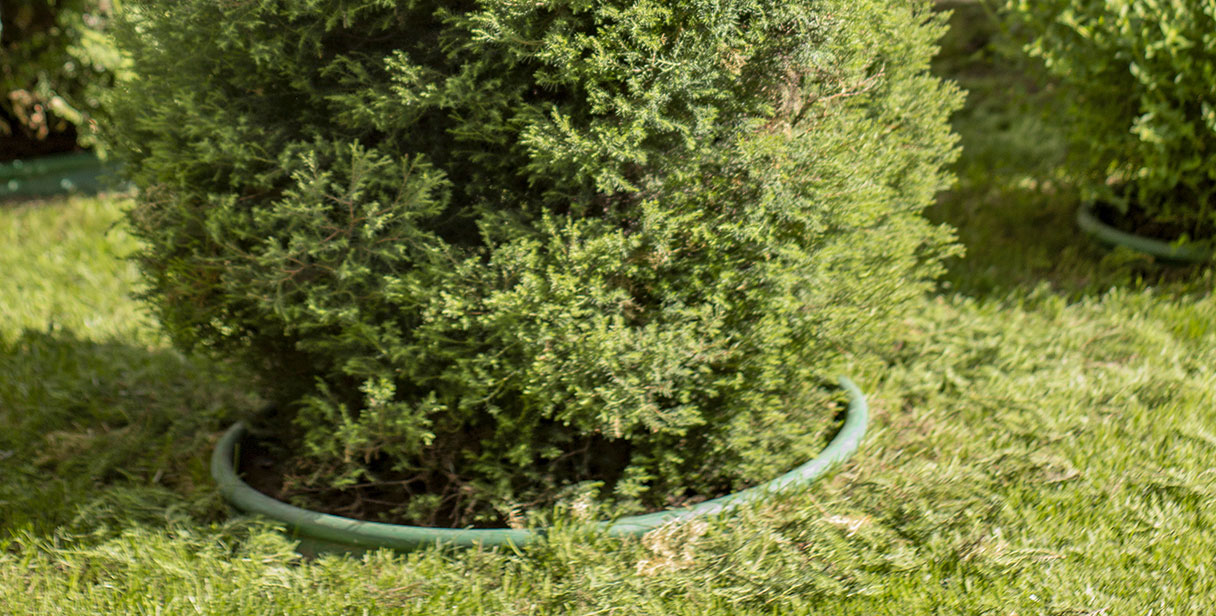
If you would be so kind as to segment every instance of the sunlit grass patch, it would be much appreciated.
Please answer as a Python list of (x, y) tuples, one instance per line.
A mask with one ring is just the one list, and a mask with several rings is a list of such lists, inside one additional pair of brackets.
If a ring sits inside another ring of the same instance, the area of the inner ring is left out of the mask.
[(17, 204), (0, 204), (0, 286), (0, 339), (12, 341), (24, 329), (43, 330), (59, 327), (85, 339), (100, 340), (119, 335), (140, 340), (144, 344), (159, 343), (159, 338), (145, 310), (129, 296), (139, 285), (136, 265), (125, 258), (135, 249), (135, 240), (126, 233), (121, 223), (123, 210), (129, 203), (124, 198), (82, 197), (66, 200), (40, 201)]

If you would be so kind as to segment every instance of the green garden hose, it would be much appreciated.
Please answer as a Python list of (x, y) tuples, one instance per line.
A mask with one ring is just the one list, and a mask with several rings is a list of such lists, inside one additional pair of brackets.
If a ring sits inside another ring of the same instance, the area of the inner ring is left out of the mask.
[[(456, 547), (524, 545), (538, 537), (544, 530), (502, 529), (453, 529), (406, 526), (363, 521), (302, 509), (274, 499), (252, 488), (240, 479), (235, 468), (236, 447), (248, 430), (244, 422), (237, 422), (221, 437), (211, 457), (211, 471), (223, 496), (236, 508), (246, 513), (262, 515), (283, 523), (292, 534), (302, 539), (301, 551), (360, 551), (384, 547), (400, 551), (407, 551), (437, 544)], [(700, 503), (690, 508), (665, 510), (601, 523), (612, 536), (639, 536), (666, 523), (721, 513), (739, 505), (755, 501), (775, 492), (812, 483), (836, 465), (848, 459), (858, 448), (868, 425), (868, 405), (864, 395), (850, 379), (841, 376), (839, 383), (848, 395), (849, 403), (844, 424), (829, 444), (816, 458), (769, 482), (735, 493)]]
[(1076, 216), (1078, 226), (1105, 244), (1116, 246), (1122, 246), (1141, 253), (1147, 254), (1162, 260), (1185, 263), (1203, 263), (1212, 260), (1213, 252), (1210, 243), (1188, 242), (1168, 242), (1136, 235), (1119, 230), (1101, 221), (1093, 211), (1092, 204), (1087, 203), (1078, 208)]
[(95, 193), (107, 187), (114, 168), (98, 159), (94, 154), (87, 152), (74, 152), (0, 163), (0, 199), (43, 197), (68, 193)]

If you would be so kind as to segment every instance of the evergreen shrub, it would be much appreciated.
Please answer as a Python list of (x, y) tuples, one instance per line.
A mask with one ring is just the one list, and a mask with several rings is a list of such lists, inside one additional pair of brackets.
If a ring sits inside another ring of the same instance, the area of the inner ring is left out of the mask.
[(33, 141), (45, 139), (53, 134), (76, 133), (82, 145), (93, 145), (102, 90), (110, 86), (121, 69), (121, 57), (106, 29), (119, 0), (22, 0), (0, 4), (0, 134)]
[(1216, 237), (1216, 87), (1216, 0), (1195, 0), (1158, 3), (1133, 0), (1006, 0), (1010, 17), (1030, 35), (1029, 52), (1043, 59), (1049, 71), (1059, 79), (1072, 103), (1073, 170), (1082, 178), (1087, 197), (1115, 207), (1119, 213), (1159, 229), (1168, 229), (1194, 237)]
[(919, 215), (947, 179), (942, 167), (956, 154), (946, 118), (959, 102), (958, 92), (926, 71), (943, 23), (922, 1), (852, 0), (623, 1), (141, 0), (129, 3), (121, 38), (137, 74), (116, 104), (113, 143), (142, 192), (130, 220), (146, 246), (140, 258), (158, 314), (177, 343), (241, 359), (261, 378), (280, 411), (268, 423), (296, 447), (289, 486), (295, 493), (389, 502), (377, 515), (427, 522), (496, 523), (518, 506), (548, 503), (577, 487), (633, 510), (719, 493), (769, 478), (816, 454), (833, 414), (824, 380), (843, 355), (885, 348), (904, 302), (924, 290), (953, 246), (952, 233)]

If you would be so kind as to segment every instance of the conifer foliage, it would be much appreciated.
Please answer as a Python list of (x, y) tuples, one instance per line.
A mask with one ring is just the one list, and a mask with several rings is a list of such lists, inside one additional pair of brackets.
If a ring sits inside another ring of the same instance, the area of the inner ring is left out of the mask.
[(945, 122), (959, 95), (926, 71), (942, 26), (925, 2), (876, 0), (462, 0), (142, 0), (129, 2), (121, 38), (137, 76), (115, 103), (111, 140), (142, 192), (130, 218), (146, 246), (140, 257), (152, 301), (176, 343), (242, 359), (282, 409), (276, 420), (298, 445), (299, 482), (336, 488), (399, 485), (404, 519), (484, 523), (517, 505), (547, 501), (579, 481), (601, 481), (601, 495), (632, 509), (728, 490), (768, 478), (816, 453), (832, 415), (822, 383), (842, 355), (881, 349), (905, 300), (923, 290), (953, 247), (950, 230), (928, 224), (919, 214), (944, 184), (955, 141)]
[(1044, 60), (1049, 71), (1060, 80), (1073, 106), (1072, 141), (1076, 171), (1088, 196), (1158, 226), (1203, 239), (1216, 236), (1216, 33), (1216, 0), (1175, 0), (1171, 2), (1146, 2), (1139, 0), (1006, 0), (1007, 14), (1030, 35), (1029, 53)]

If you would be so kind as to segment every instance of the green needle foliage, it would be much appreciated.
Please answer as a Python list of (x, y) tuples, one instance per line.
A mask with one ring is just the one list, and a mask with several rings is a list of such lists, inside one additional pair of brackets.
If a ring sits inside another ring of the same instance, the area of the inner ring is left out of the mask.
[(1216, 59), (1216, 0), (1010, 0), (1005, 4), (1014, 19), (1025, 26), (1033, 39), (1027, 50), (1044, 60), (1049, 71), (1062, 82), (1074, 104), (1072, 129), (1075, 167), (1085, 181), (1089, 198), (1096, 198), (1131, 216), (1194, 237), (1216, 237)]
[(127, 4), (120, 36), (137, 76), (114, 101), (113, 145), (142, 192), (131, 216), (151, 299), (176, 344), (243, 360), (281, 410), (268, 422), (297, 445), (297, 487), (386, 490), (412, 506), (392, 513), (423, 520), (443, 509), (456, 524), (485, 522), (519, 504), (545, 502), (576, 481), (600, 479), (612, 500), (633, 508), (730, 490), (768, 477), (816, 453), (833, 412), (821, 383), (840, 356), (891, 345), (893, 318), (940, 272), (939, 259), (953, 250), (951, 231), (921, 218), (956, 151), (945, 118), (960, 103), (957, 90), (927, 73), (943, 25), (924, 2), (743, 0), (720, 1), (557, 1), (143, 0)]

